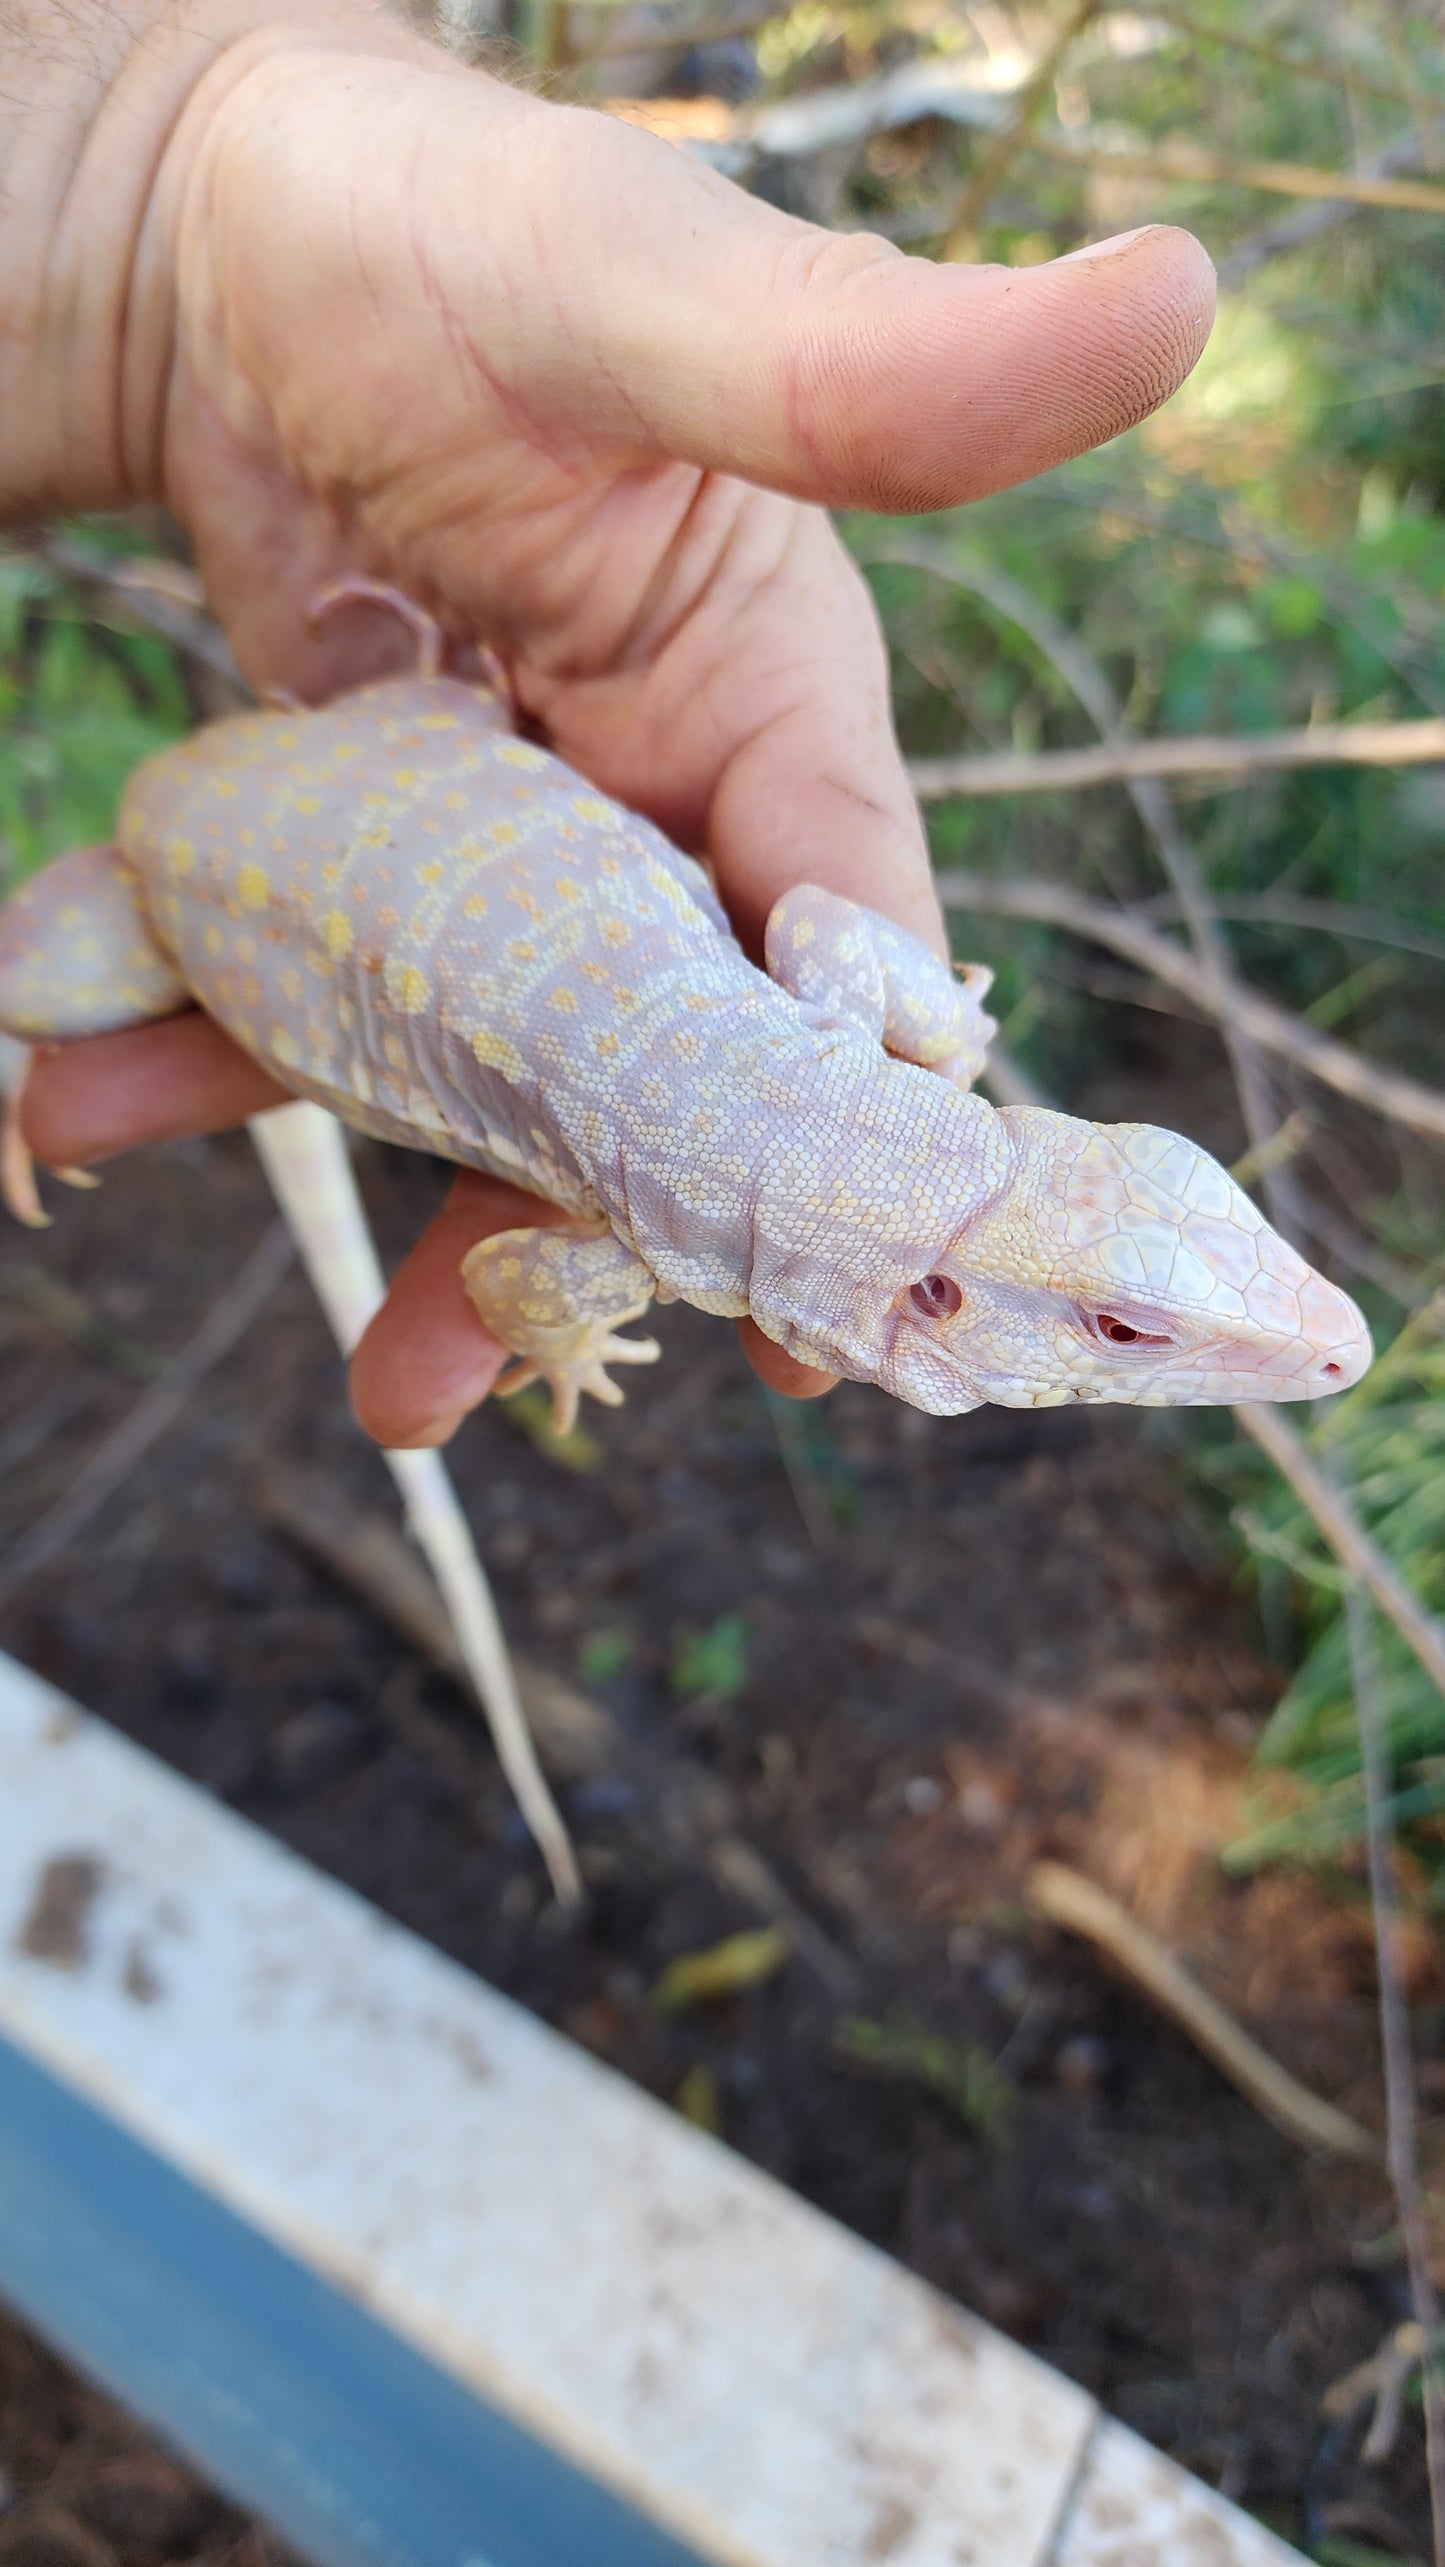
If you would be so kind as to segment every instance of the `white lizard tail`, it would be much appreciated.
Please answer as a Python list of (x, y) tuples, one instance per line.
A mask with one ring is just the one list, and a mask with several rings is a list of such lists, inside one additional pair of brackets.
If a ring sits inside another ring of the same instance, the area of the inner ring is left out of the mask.
[[(401, 1492), (408, 1524), (440, 1588), (498, 1755), (562, 1904), (578, 1904), (583, 1891), (574, 1848), (537, 1761), (487, 1578), (441, 1455), (433, 1449), (387, 1451), (385, 1458)], [(384, 1278), (352, 1173), (346, 1138), (336, 1119), (316, 1105), (300, 1101), (253, 1118), (248, 1129), (341, 1351), (348, 1355), (384, 1298)]]

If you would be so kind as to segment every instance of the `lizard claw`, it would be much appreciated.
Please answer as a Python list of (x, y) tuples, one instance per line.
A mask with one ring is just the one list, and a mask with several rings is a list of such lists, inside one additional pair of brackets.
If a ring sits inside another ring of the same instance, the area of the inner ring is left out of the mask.
[(35, 1161), (21, 1130), (21, 1100), (29, 1069), (29, 1052), (22, 1052), (20, 1074), (5, 1092), (0, 1120), (0, 1199), (14, 1218), (26, 1227), (37, 1229), (50, 1226), (51, 1218), (42, 1207), (35, 1176)]

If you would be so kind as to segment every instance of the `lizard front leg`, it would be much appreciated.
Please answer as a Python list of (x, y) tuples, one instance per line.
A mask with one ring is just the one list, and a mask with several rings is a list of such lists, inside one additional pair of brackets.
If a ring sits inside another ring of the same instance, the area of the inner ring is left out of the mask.
[(996, 1024), (981, 1005), (994, 977), (985, 965), (964, 965), (958, 975), (919, 939), (867, 908), (814, 885), (799, 885), (781, 897), (768, 918), (764, 947), (771, 978), (827, 1020), (861, 1026), (897, 1057), (936, 1072), (966, 1090), (982, 1070)]
[(497, 1234), (469, 1250), (461, 1269), (465, 1288), (482, 1321), (521, 1361), (498, 1385), (498, 1394), (506, 1397), (541, 1378), (552, 1391), (556, 1432), (566, 1434), (575, 1423), (580, 1396), (585, 1391), (609, 1406), (621, 1405), (624, 1395), (605, 1370), (607, 1363), (652, 1363), (662, 1351), (654, 1340), (622, 1338), (614, 1331), (643, 1314), (656, 1289), (650, 1271), (609, 1232), (593, 1236), (562, 1228), (530, 1227)]

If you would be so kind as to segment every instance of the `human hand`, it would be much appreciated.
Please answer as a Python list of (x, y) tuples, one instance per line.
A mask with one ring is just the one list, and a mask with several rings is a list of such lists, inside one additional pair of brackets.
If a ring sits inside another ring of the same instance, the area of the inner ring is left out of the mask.
[[(906, 510), (952, 505), (1022, 479), (1117, 433), (1168, 395), (1200, 353), (1212, 309), (1212, 271), (1190, 236), (1159, 228), (1029, 271), (932, 266), (864, 236), (833, 236), (774, 211), (667, 146), (597, 113), (548, 105), (455, 65), (383, 19), (341, 14), (260, 26), (227, 48), (194, 87), (159, 165), (131, 281), (116, 425), (128, 490), (165, 497), (189, 529), (207, 587), (247, 674), (319, 699), (398, 662), (395, 632), (363, 609), (308, 635), (307, 598), (349, 568), (391, 579), (505, 659), (519, 703), (564, 759), (711, 861), (738, 931), (755, 950), (772, 901), (802, 879), (860, 898), (944, 947), (922, 833), (890, 726), (886, 656), (866, 588), (821, 512), (827, 504)], [(280, 1095), (202, 1019), (106, 1039), (49, 1057), (31, 1079), (26, 1126), (40, 1156), (84, 1162), (137, 1139), (218, 1127)], [(501, 1366), (455, 1280), (461, 1246), (516, 1219), (515, 1198), (470, 1177), (406, 1264), (353, 1369), (361, 1421), (384, 1442), (441, 1441)], [(758, 1369), (783, 1389), (823, 1386), (752, 1332)]]

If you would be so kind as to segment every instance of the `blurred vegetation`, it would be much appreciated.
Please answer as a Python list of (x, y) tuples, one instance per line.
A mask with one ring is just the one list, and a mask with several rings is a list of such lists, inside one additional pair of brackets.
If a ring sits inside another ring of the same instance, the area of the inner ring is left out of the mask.
[[(1319, 722), (1445, 715), (1445, 37), (1437, 11), (1394, 0), (1210, 0), (1138, 10), (1059, 0), (799, 0), (791, 9), (510, 0), (510, 16), (446, 0), (431, 20), (461, 51), (511, 56), (564, 95), (654, 103), (634, 110), (789, 210), (835, 226), (879, 229), (909, 250), (1026, 265), (1153, 219), (1189, 224), (1220, 265), (1221, 318), (1197, 373), (1163, 412), (1100, 453), (918, 530), (947, 559), (1009, 575), (1079, 640), (1108, 677), (1133, 733), (1264, 732)], [(1323, 767), (1173, 787), (1173, 804), (1243, 976), (1368, 1055), (1445, 1086), (1439, 951), (1445, 934), (1445, 763), (1397, 768)], [(1316, 1427), (1384, 1547), (1428, 1603), (1445, 1610), (1445, 1362), (1432, 1295), (1442, 1249), (1438, 1152), (1273, 1064), (1271, 1104), (1302, 1142), (1288, 1170), (1312, 1254), (1364, 1300), (1382, 1346), (1409, 1328), (1395, 1355)], [(0, 870), (14, 877), (58, 848), (103, 833), (127, 769), (193, 718), (189, 686), (162, 644), (103, 617), (40, 560), (17, 555), (0, 564)], [(1162, 994), (1052, 929), (960, 917), (958, 949), (994, 962), (1006, 1040), (1046, 1094), (1096, 1113), (1163, 1114), (1233, 1155), (1245, 1146), (1218, 1046), (1159, 1024)], [(1301, 1779), (1308, 1803), (1241, 1852), (1339, 1857), (1357, 1834), (1361, 1795), (1336, 1575), (1291, 1499), (1205, 1419), (1187, 1446), (1228, 1493), (1287, 1683), (1263, 1753)], [(965, 584), (875, 557), (900, 535), (896, 520), (850, 525), (889, 629), (900, 733), (910, 756), (1059, 747), (1095, 736), (1054, 659)], [(1055, 875), (1118, 902), (1167, 902), (1157, 850), (1125, 792), (1111, 788), (939, 802), (929, 810), (938, 863), (988, 875)], [(1434, 1881), (1445, 1818), (1445, 1705), (1387, 1635), (1387, 1681), (1401, 1818)], [(675, 1690), (729, 1696), (746, 1680), (746, 1631), (734, 1618), (679, 1644)], [(1321, 192), (1320, 172), (1439, 198), (1382, 206)], [(874, 104), (843, 133), (831, 108), (847, 91)], [(784, 1456), (805, 1479), (822, 1470), (812, 1446)], [(820, 1503), (845, 1530), (847, 1507), (829, 1485)], [(768, 112), (785, 100), (796, 112), (790, 136)]]
[[(0, 893), (55, 853), (110, 836), (119, 792), (137, 762), (185, 733), (195, 721), (195, 707), (183, 673), (168, 645), (118, 615), (109, 622), (42, 558), (18, 552), (0, 555)], [(96, 552), (120, 550), (125, 538), (91, 529)]]
[[(1221, 1479), (1251, 1484), (1234, 1518), (1263, 1579), (1283, 1580), (1299, 1605), (1304, 1654), (1260, 1742), (1261, 1766), (1291, 1772), (1311, 1788), (1303, 1805), (1267, 1821), (1233, 1849), (1231, 1860), (1241, 1870), (1282, 1855), (1331, 1859), (1364, 1827), (1364, 1802), (1341, 1570), (1290, 1493), (1237, 1448), (1215, 1465)], [(1365, 1381), (1332, 1405), (1313, 1440), (1382, 1546), (1422, 1601), (1445, 1614), (1445, 1344), (1435, 1332), (1445, 1318), (1444, 1294), (1401, 1331)], [(1381, 1706), (1394, 1745), (1396, 1791), (1389, 1817), (1408, 1833), (1432, 1906), (1445, 1904), (1445, 1722), (1439, 1694), (1392, 1629), (1383, 1625), (1378, 1636)]]

